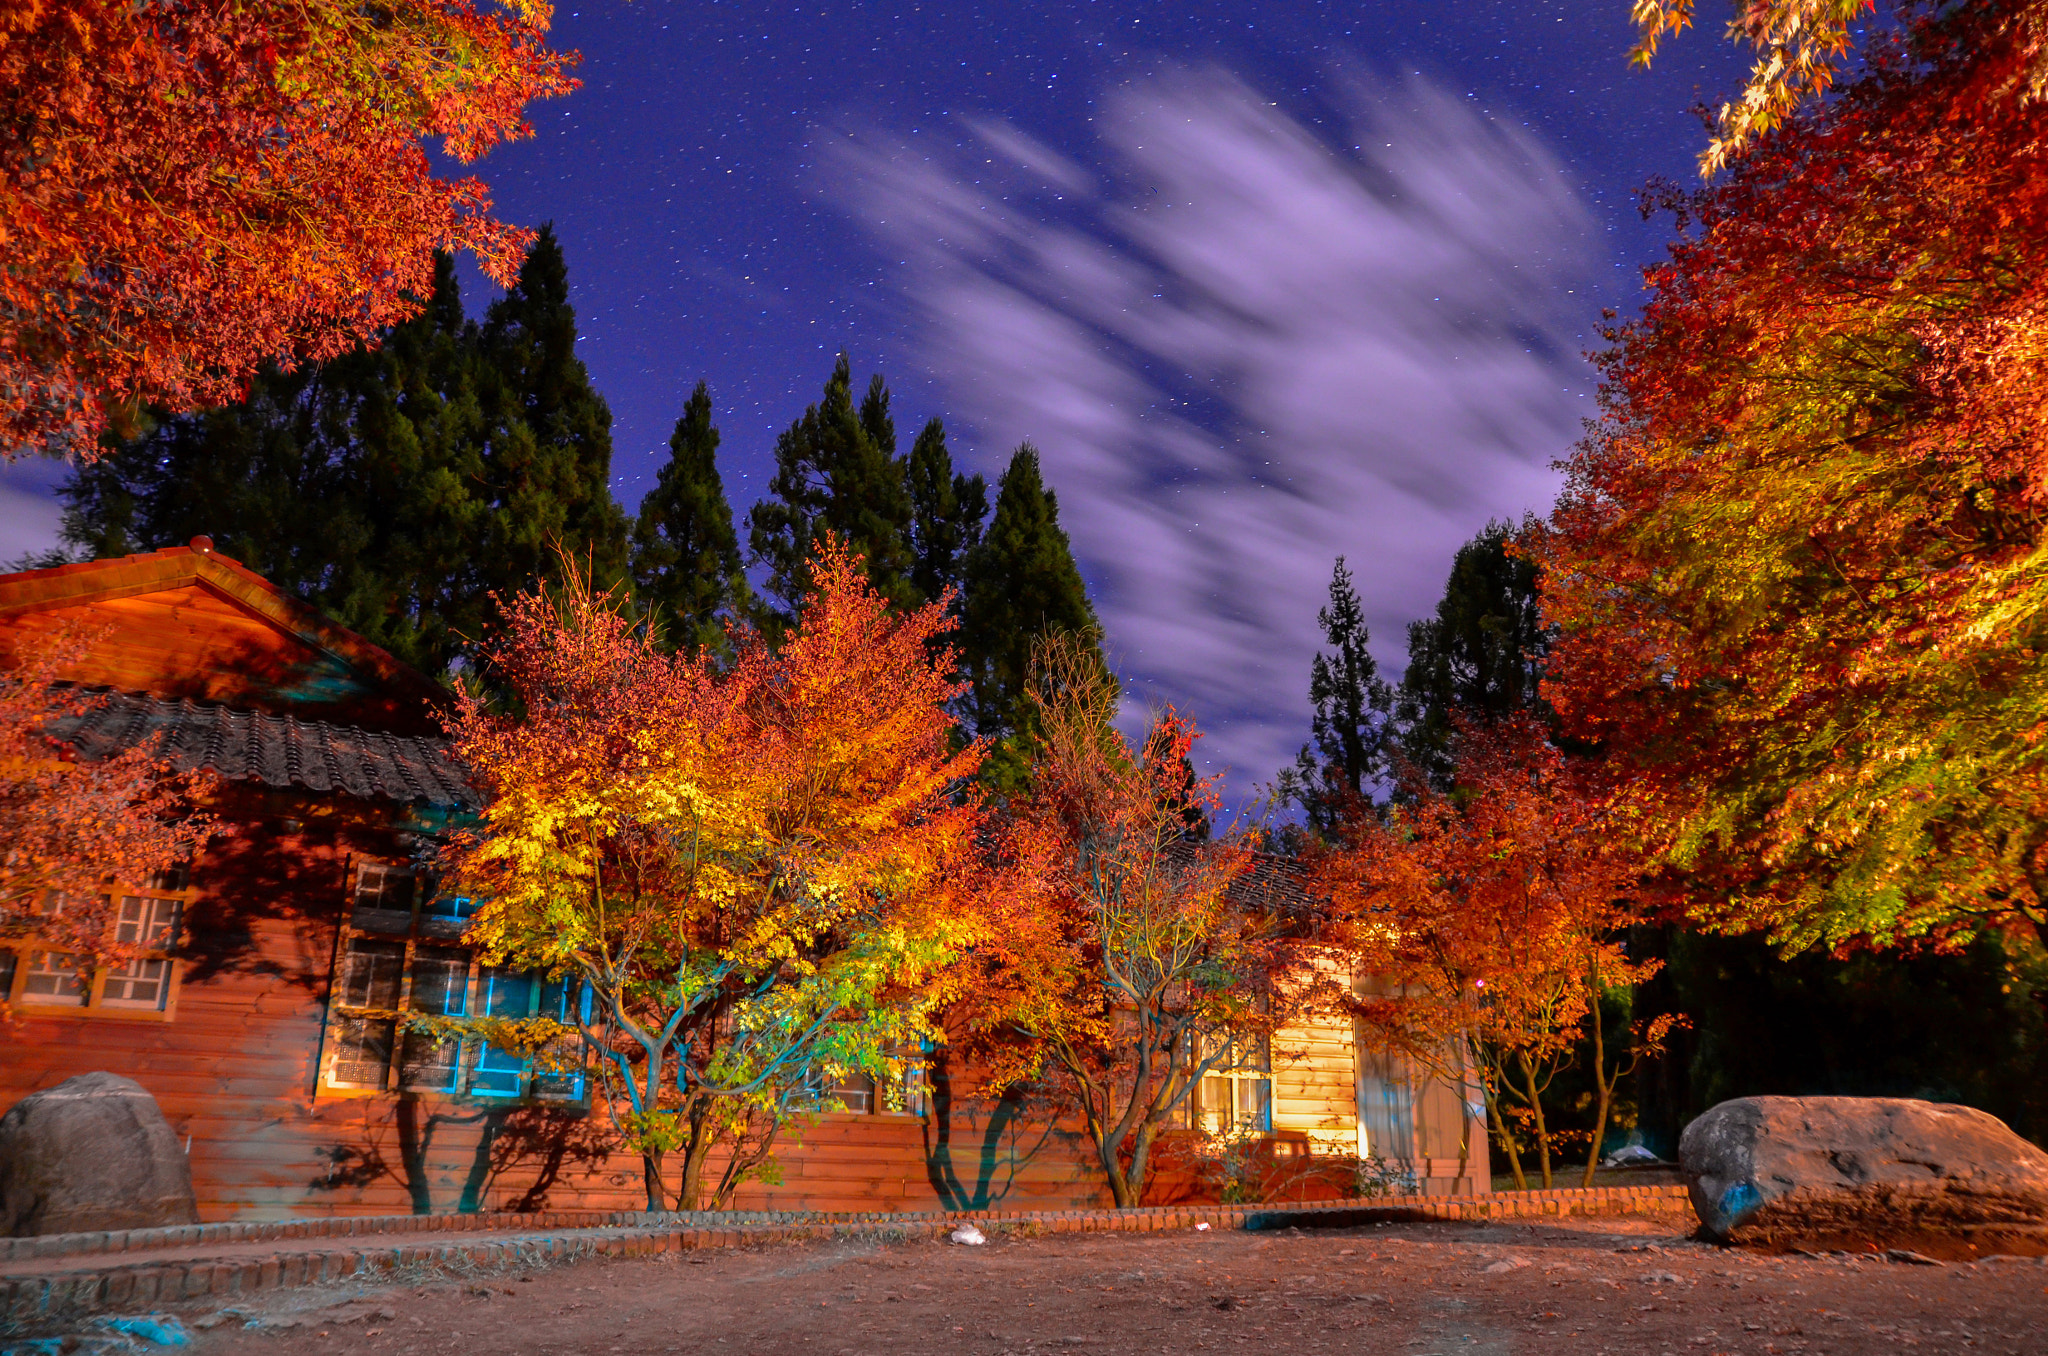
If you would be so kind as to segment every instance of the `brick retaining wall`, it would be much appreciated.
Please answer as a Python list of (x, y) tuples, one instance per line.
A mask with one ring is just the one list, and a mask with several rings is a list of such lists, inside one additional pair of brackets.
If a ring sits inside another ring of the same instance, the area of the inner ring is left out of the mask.
[[(859, 1213), (789, 1212), (551, 1212), (521, 1215), (408, 1216), (213, 1225), (7, 1240), (0, 1256), (0, 1318), (12, 1327), (111, 1309), (134, 1311), (204, 1300), (214, 1302), (281, 1288), (358, 1279), (375, 1280), (406, 1269), (464, 1273), (559, 1263), (597, 1256), (628, 1257), (687, 1250), (844, 1239), (938, 1240), (967, 1220), (997, 1232), (1050, 1233), (1190, 1229), (1203, 1222), (1217, 1229), (1344, 1228), (1371, 1223), (1492, 1220), (1673, 1212), (1688, 1208), (1683, 1186), (1645, 1186), (1500, 1193), (1458, 1197), (1385, 1197), (1348, 1202), (1243, 1206), (1185, 1205), (1124, 1210)], [(330, 1241), (330, 1245), (271, 1250), (260, 1244)], [(367, 1246), (351, 1241), (365, 1236), (388, 1240)], [(418, 1242), (396, 1241), (408, 1235), (439, 1236)]]

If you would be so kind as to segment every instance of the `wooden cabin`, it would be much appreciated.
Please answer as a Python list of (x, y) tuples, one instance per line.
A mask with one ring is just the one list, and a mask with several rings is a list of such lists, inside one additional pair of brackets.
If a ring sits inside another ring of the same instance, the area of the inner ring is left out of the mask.
[[(639, 1162), (614, 1153), (585, 1076), (542, 1069), (483, 1043), (399, 1035), (396, 1013), (523, 1015), (563, 1011), (575, 995), (538, 975), (483, 966), (463, 941), (465, 903), (436, 900), (420, 888), (415, 857), (478, 801), (439, 733), (444, 689), (281, 591), (199, 539), (186, 548), (0, 576), (0, 648), (71, 622), (103, 633), (67, 680), (106, 692), (94, 713), (55, 731), (89, 759), (157, 735), (174, 763), (218, 774), (208, 802), (222, 829), (177, 878), (117, 883), (119, 925), (156, 946), (120, 972), (86, 973), (32, 941), (0, 941), (0, 991), (17, 1019), (0, 1040), (0, 1109), (74, 1074), (101, 1068), (149, 1088), (188, 1150), (202, 1220), (536, 1208), (639, 1208)], [(941, 1058), (897, 1089), (855, 1083), (833, 1090), (840, 1105), (778, 1148), (781, 1181), (742, 1187), (739, 1207), (844, 1210), (1051, 1208), (1104, 1204), (1078, 1139), (1030, 1115), (1027, 1102), (981, 1102)], [(1411, 1167), (1425, 1190), (1486, 1189), (1485, 1137), (1454, 1090), (1357, 1057), (1351, 1031), (1333, 1024), (1287, 1034), (1204, 1082), (1188, 1113), (1195, 1126), (1246, 1124), (1269, 1132), (1280, 1150), (1374, 1156)], [(1465, 1181), (1456, 1181), (1461, 1129), (1474, 1146)]]

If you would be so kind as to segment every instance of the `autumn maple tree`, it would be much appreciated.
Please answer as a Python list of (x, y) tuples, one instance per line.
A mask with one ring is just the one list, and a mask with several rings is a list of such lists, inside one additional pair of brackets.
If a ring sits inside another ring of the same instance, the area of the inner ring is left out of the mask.
[(1118, 686), (1099, 661), (1093, 637), (1057, 633), (1039, 642), (1029, 687), (1038, 737), (1029, 790), (1010, 800), (1014, 885), (991, 901), (990, 927), (974, 958), (974, 979), (953, 1013), (989, 1067), (991, 1088), (1032, 1081), (1079, 1117), (1115, 1205), (1140, 1205), (1156, 1147), (1206, 1073), (1228, 1067), (1234, 1053), (1257, 1047), (1311, 998), (1315, 985), (1302, 980), (1307, 948), (1290, 945), (1285, 919), (1239, 887), (1251, 854), (1235, 842), (1197, 842), (1188, 810), (1214, 807), (1209, 781), (1192, 777), (1187, 757), (1196, 735), (1191, 723), (1167, 710), (1136, 748), (1114, 728)]
[(330, 358), (418, 309), (430, 291), (436, 249), (471, 249), (489, 275), (509, 285), (530, 236), (493, 219), (482, 182), (436, 176), (428, 147), (466, 164), (502, 141), (527, 135), (524, 105), (572, 89), (567, 58), (544, 45), (551, 8), (540, 0), (389, 0), (375, 7), (322, 0), (19, 0), (0, 9), (0, 335), (0, 453), (51, 452), (89, 459), (109, 417), (144, 402), (177, 411), (234, 400), (260, 365)]
[(1571, 458), (1566, 492), (1541, 543), (1545, 619), (1560, 629), (1543, 688), (1569, 733), (1604, 746), (1646, 850), (1666, 867), (1695, 918), (1732, 930), (1766, 929), (1785, 947), (1964, 942), (1984, 930), (2048, 937), (2048, 406), (2048, 105), (2008, 97), (2031, 60), (2019, 4), (1908, 8), (1909, 33), (1820, 109), (1768, 135), (1712, 189), (1677, 201), (1685, 232), (1648, 278), (1651, 294), (1640, 318), (1615, 328), (1603, 359), (1602, 422)]
[(1616, 1086), (1637, 1057), (1660, 1044), (1672, 1023), (1667, 1016), (1639, 1029), (1630, 1051), (1609, 1052), (1598, 1010), (1602, 995), (1649, 979), (1659, 965), (1628, 955), (1622, 930), (1640, 919), (1635, 888), (1639, 867), (1618, 816), (1582, 765), (1550, 745), (1540, 720), (1522, 713), (1491, 724), (1460, 720), (1451, 788), (1440, 789), (1418, 775), (1386, 814), (1347, 820), (1335, 842), (1311, 855), (1311, 887), (1330, 900), (1354, 970), (1368, 979), (1351, 1005), (1373, 1040), (1462, 1087), (1478, 1074), (1492, 1124), (1519, 1185), (1527, 1185), (1511, 1122), (1526, 1123), (1537, 1148), (1542, 1185), (1551, 1185), (1553, 1132), (1545, 1120), (1543, 1092), (1587, 1036), (1597, 1105), (1585, 1180), (1589, 1186)]
[(118, 936), (111, 901), (121, 884), (138, 887), (186, 862), (211, 831), (212, 820), (193, 806), (203, 779), (171, 768), (149, 740), (107, 757), (81, 758), (64, 736), (105, 697), (59, 681), (100, 637), (97, 632), (75, 625), (12, 635), (0, 651), (0, 940), (31, 939), (68, 958), (83, 982), (96, 966), (121, 964), (149, 945), (149, 939)]
[[(927, 642), (946, 624), (938, 603), (898, 617), (866, 582), (859, 561), (835, 545), (814, 562), (814, 586), (795, 628), (773, 652), (749, 629), (732, 633), (730, 652), (670, 653), (573, 568), (558, 595), (531, 592), (512, 599), (489, 659), (516, 701), (517, 715), (495, 712), (474, 692), (463, 697), (451, 729), (457, 751), (490, 796), (480, 824), (447, 850), (448, 887), (483, 900), (470, 934), (491, 963), (510, 962), (579, 978), (594, 998), (576, 1033), (595, 1051), (620, 1131), (642, 1155), (649, 1209), (665, 1209), (664, 1156), (678, 1151), (685, 1161), (675, 1199), (693, 1209), (715, 1147), (747, 1132), (758, 1151), (762, 1127), (855, 1070), (889, 1080), (926, 1036), (947, 967), (975, 935), (977, 800), (963, 788), (978, 766), (979, 746), (956, 747), (945, 705), (959, 690)], [(542, 1047), (555, 1032), (485, 1032), (490, 1040)]]
[[(1740, 95), (1719, 107), (1714, 134), (1700, 159), (1703, 172), (1712, 175), (1745, 153), (1757, 139), (1784, 125), (1805, 105), (1820, 99), (1833, 87), (1839, 68), (1857, 47), (1857, 22), (1874, 20), (1878, 10), (1877, 0), (1735, 0), (1727, 36), (1754, 49), (1758, 58)], [(1992, 28), (1984, 36), (2007, 53), (2000, 95), (2019, 100), (2038, 100), (2048, 89), (2048, 5), (2039, 0), (2006, 0), (1985, 7), (1995, 12)], [(1640, 36), (1629, 57), (1634, 65), (1649, 67), (1664, 39), (1693, 25), (1697, 0), (1633, 0), (1631, 15)], [(1888, 7), (1911, 18), (1937, 9), (1920, 2)]]

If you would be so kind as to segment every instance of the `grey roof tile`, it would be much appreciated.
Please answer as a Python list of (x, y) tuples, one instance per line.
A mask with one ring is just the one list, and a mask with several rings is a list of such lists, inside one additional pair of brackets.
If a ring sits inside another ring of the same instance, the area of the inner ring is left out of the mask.
[(445, 739), (402, 735), (226, 707), (187, 699), (176, 701), (110, 691), (101, 693), (89, 711), (52, 722), (48, 733), (74, 747), (82, 758), (99, 759), (123, 752), (160, 733), (162, 754), (179, 770), (209, 769), (230, 780), (257, 782), (270, 787), (342, 792), (358, 799), (380, 799), (458, 809), (476, 809), (482, 804)]

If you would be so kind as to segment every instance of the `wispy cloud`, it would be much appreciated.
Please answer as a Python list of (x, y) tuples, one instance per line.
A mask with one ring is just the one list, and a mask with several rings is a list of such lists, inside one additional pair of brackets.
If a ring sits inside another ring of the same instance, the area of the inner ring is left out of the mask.
[(1357, 575), (1382, 665), (1399, 670), (1408, 622), (1433, 606), (1454, 550), (1489, 518), (1544, 508), (1556, 488), (1549, 464), (1574, 438), (1588, 380), (1569, 319), (1588, 266), (1589, 217), (1557, 161), (1526, 131), (1496, 122), (1419, 79), (1385, 91), (1357, 87), (1351, 136), (1335, 146), (1225, 72), (1168, 71), (1105, 101), (1099, 153), (1077, 161), (1001, 120), (964, 120), (958, 149), (944, 154), (871, 135), (839, 141), (840, 197), (890, 250), (950, 410), (976, 433), (987, 460), (1027, 436), (1039, 446), (1121, 669), (1140, 697), (1171, 700), (1203, 722), (1208, 763), (1231, 768), (1237, 793), (1287, 761), (1306, 735), (1306, 676), (1333, 557), (1345, 553)]
[(5, 569), (27, 553), (40, 552), (60, 544), (61, 506), (54, 493), (68, 469), (63, 463), (39, 458), (25, 458), (9, 463), (0, 463), (0, 569)]

